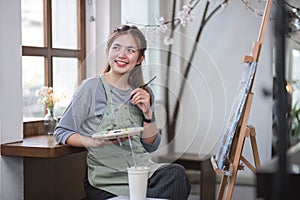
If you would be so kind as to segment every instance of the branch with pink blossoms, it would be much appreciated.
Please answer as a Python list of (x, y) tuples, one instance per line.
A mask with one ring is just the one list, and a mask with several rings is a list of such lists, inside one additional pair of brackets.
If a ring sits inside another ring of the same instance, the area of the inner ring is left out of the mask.
[[(156, 24), (149, 25), (133, 23), (134, 22), (127, 22), (127, 24), (130, 24), (145, 28), (143, 30), (144, 33), (147, 37), (150, 42), (153, 42), (160, 33), (165, 33), (168, 29), (173, 30), (175, 30), (180, 27), (185, 27), (189, 24), (187, 23), (193, 22), (196, 17), (196, 16), (193, 10), (194, 10), (200, 1), (201, 0), (190, 0), (190, 2), (182, 6), (181, 10), (180, 10), (176, 13), (173, 7), (172, 18), (172, 19), (166, 21), (162, 16), (158, 19), (158, 23)], [(172, 45), (174, 41), (172, 37), (165, 37), (164, 42), (167, 45)], [(175, 6), (176, 4), (176, 0), (174, 2)]]
[[(253, 8), (253, 6), (251, 5), (249, 0), (241, 0), (244, 4), (246, 8), (253, 12), (258, 16), (262, 17), (264, 12), (264, 10), (262, 9)], [(259, 2), (261, 2), (261, 0), (256, 0)]]

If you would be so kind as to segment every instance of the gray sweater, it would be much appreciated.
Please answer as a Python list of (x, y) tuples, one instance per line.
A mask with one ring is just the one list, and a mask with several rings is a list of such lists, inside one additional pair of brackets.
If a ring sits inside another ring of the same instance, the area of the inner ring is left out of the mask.
[[(66, 109), (60, 121), (56, 127), (54, 133), (54, 137), (57, 142), (62, 144), (66, 144), (66, 140), (74, 133), (78, 133), (89, 137), (94, 134), (102, 119), (107, 100), (105, 92), (100, 76), (96, 76), (91, 78), (85, 79), (74, 95), (72, 101)], [(119, 89), (109, 84), (112, 95), (112, 100), (117, 103), (122, 103), (130, 98), (130, 93), (132, 89), (125, 90)], [(158, 148), (161, 138), (159, 133), (157, 137), (153, 144), (149, 144), (142, 142), (143, 145), (148, 152), (153, 152)], [(154, 114), (154, 106), (152, 106), (153, 112)], [(152, 103), (154, 99), (152, 94)]]

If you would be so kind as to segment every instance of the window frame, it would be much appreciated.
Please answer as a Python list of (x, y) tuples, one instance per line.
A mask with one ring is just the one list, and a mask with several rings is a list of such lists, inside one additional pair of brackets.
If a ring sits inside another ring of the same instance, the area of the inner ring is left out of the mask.
[(78, 35), (77, 43), (78, 47), (77, 49), (73, 49), (53, 48), (52, 41), (52, 0), (44, 0), (44, 47), (28, 46), (22, 46), (22, 56), (37, 56), (44, 57), (45, 61), (44, 67), (45, 75), (44, 73), (45, 79), (44, 85), (49, 87), (53, 87), (53, 57), (76, 58), (78, 59), (78, 83), (79, 83), (86, 78), (86, 67), (84, 62), (86, 57), (86, 37), (85, 4), (85, 0), (77, 0), (77, 13), (78, 21), (77, 28), (77, 37)]
[[(86, 67), (85, 63), (86, 53), (86, 9), (85, 0), (77, 0), (77, 49), (53, 48), (52, 41), (52, 0), (44, 0), (44, 6), (43, 10), (44, 18), (44, 47), (22, 45), (22, 56), (37, 56), (44, 57), (45, 62), (44, 65), (44, 85), (49, 87), (53, 87), (53, 57), (74, 58), (78, 58), (78, 64), (77, 68), (78, 72), (78, 84), (84, 79), (86, 78)], [(39, 119), (35, 120), (31, 120), (24, 122), (23, 120), (23, 136), (25, 137), (35, 135), (44, 134), (44, 128), (43, 121)]]

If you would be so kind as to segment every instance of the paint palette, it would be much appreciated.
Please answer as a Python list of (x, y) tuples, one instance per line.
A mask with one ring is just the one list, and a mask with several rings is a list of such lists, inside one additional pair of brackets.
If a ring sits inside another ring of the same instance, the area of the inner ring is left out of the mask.
[(142, 132), (145, 129), (142, 127), (132, 127), (130, 128), (118, 129), (114, 130), (106, 131), (94, 134), (91, 137), (95, 139), (113, 139), (126, 137), (135, 135)]

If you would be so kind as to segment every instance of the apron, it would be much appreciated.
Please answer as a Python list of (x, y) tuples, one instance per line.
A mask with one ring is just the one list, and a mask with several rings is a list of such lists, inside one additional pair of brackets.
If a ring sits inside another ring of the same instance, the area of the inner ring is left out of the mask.
[[(127, 139), (126, 141), (122, 142), (122, 147), (118, 143), (95, 148), (89, 148), (87, 156), (88, 176), (90, 184), (97, 188), (104, 190), (117, 195), (128, 196), (129, 192), (127, 170), (128, 165), (127, 160), (130, 164), (130, 166), (134, 166), (134, 163), (129, 142)], [(125, 104), (121, 105), (113, 102), (110, 88), (103, 75), (100, 76), (104, 87), (107, 99), (107, 105), (106, 105), (102, 120), (96, 132), (100, 132), (110, 130), (142, 126), (143, 122), (141, 110), (137, 106)], [(162, 164), (157, 164), (151, 161), (151, 155), (146, 151), (141, 142), (141, 135), (138, 134), (131, 137), (132, 145), (137, 166), (146, 166), (150, 167), (149, 178)]]

